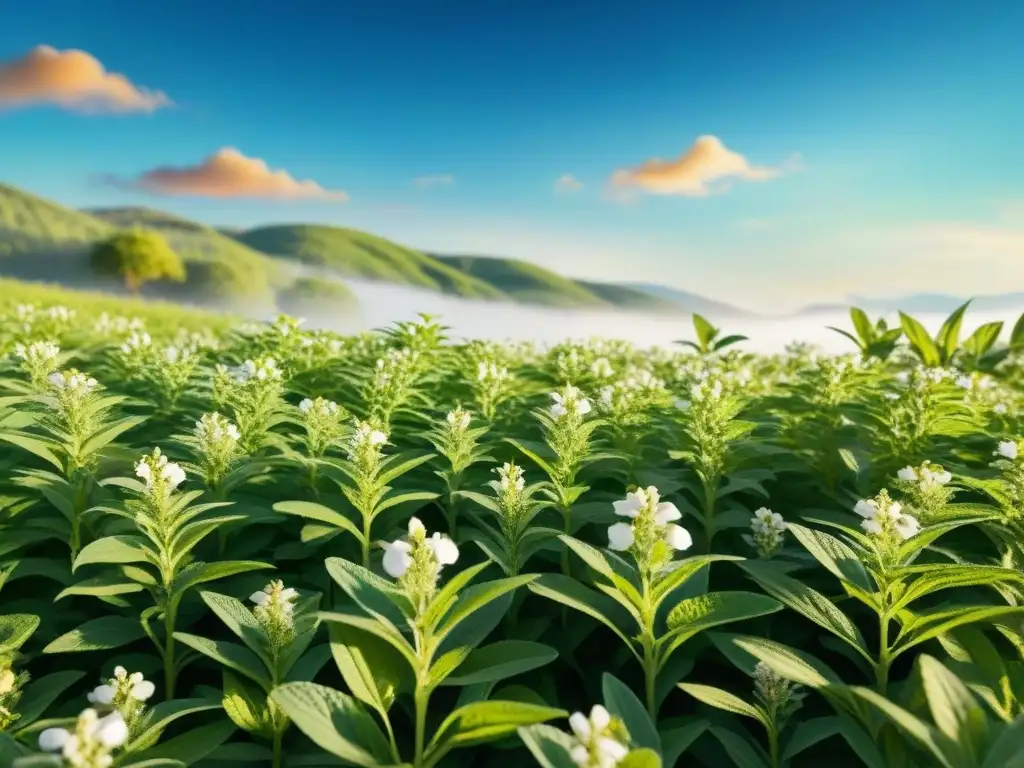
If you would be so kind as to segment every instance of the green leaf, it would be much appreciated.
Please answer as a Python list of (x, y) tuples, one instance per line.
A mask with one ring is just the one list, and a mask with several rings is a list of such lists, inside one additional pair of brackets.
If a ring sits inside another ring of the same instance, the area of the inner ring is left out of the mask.
[(991, 745), (980, 768), (1021, 768), (1024, 764), (1024, 717), (1019, 717), (1005, 728)]
[(903, 629), (892, 652), (892, 659), (920, 643), (933, 639), (958, 627), (980, 622), (995, 622), (1013, 616), (1018, 616), (1024, 613), (1024, 607), (1016, 606), (960, 606), (952, 609), (945, 609), (925, 614), (917, 614)]
[(325, 523), (350, 533), (360, 541), (364, 538), (362, 532), (356, 524), (345, 516), (318, 503), (302, 501), (284, 501), (273, 504), (273, 509), (278, 512), (301, 517)]
[(708, 628), (770, 614), (782, 610), (782, 605), (774, 599), (757, 593), (738, 592), (714, 592), (683, 600), (669, 613), (668, 622), (669, 632), (657, 641), (661, 649), (661, 667), (665, 664), (671, 654), (685, 641)]
[(875, 332), (874, 327), (864, 311), (856, 307), (851, 307), (849, 311), (852, 323), (859, 338), (864, 346), (865, 346), (874, 340)]
[(71, 670), (52, 673), (37, 679), (31, 680), (18, 702), (17, 709), (19, 716), (16, 727), (23, 728), (31, 724), (44, 714), (55, 701), (69, 688), (84, 677), (85, 673)]
[(68, 596), (80, 595), (97, 596), (109, 596), (127, 594), (139, 592), (144, 589), (143, 585), (133, 581), (126, 581), (124, 576), (117, 574), (106, 574), (87, 579), (81, 582), (72, 585), (62, 590), (54, 599), (54, 603)]
[(572, 736), (558, 729), (548, 725), (535, 725), (518, 729), (519, 736), (541, 768), (578, 768), (577, 764), (571, 759), (570, 752), (576, 743)]
[(959, 345), (959, 338), (964, 314), (972, 301), (968, 300), (951, 313), (949, 317), (945, 320), (936, 337), (935, 342), (941, 356), (941, 362), (945, 363), (951, 360)]
[(271, 662), (270, 644), (263, 627), (253, 613), (239, 600), (232, 597), (202, 590), (200, 597), (225, 625), (255, 654), (269, 667)]
[(527, 574), (485, 582), (468, 588), (462, 593), (450, 611), (440, 623), (436, 633), (438, 642), (450, 633), (461, 623), (493, 601), (537, 579), (537, 574)]
[(839, 723), (837, 718), (832, 716), (815, 718), (798, 723), (789, 738), (782, 756), (783, 761), (789, 761), (801, 752), (822, 741), (839, 733)]
[(77, 628), (55, 639), (44, 648), (42, 652), (48, 654), (108, 650), (130, 644), (144, 637), (145, 633), (138, 619), (118, 616), (107, 616), (88, 621)]
[(200, 698), (165, 701), (158, 703), (147, 710), (143, 720), (139, 723), (137, 736), (126, 746), (129, 751), (140, 751), (154, 745), (164, 730), (173, 722), (188, 715), (222, 708), (219, 702), (213, 702)]
[(243, 573), (254, 571), (274, 568), (272, 564), (255, 561), (221, 561), (209, 563), (198, 563), (190, 565), (187, 569), (181, 572), (174, 582), (173, 590), (180, 594), (201, 584), (207, 583)]
[(40, 617), (32, 614), (10, 614), (8, 615), (0, 615), (0, 652), (9, 653), (20, 648), (36, 630), (41, 622)]
[(968, 753), (979, 759), (988, 740), (988, 726), (984, 712), (967, 687), (959, 678), (931, 656), (921, 655), (918, 662), (925, 694), (932, 717), (941, 732), (958, 744)]
[(341, 692), (313, 683), (287, 683), (274, 689), (270, 697), (303, 733), (322, 749), (352, 764), (366, 768), (376, 768), (393, 763), (388, 742), (372, 718), (355, 699)]
[(212, 723), (194, 728), (183, 734), (163, 742), (139, 755), (142, 759), (177, 759), (189, 766), (195, 765), (212, 753), (236, 731), (236, 726), (229, 721), (222, 719)]
[(763, 638), (747, 637), (738, 637), (733, 640), (734, 644), (770, 667), (782, 677), (808, 687), (818, 689), (842, 683), (835, 673), (822, 663), (809, 655), (786, 646)]
[(611, 714), (621, 719), (631, 737), (632, 744), (661, 752), (661, 740), (656, 727), (639, 698), (622, 682), (610, 674), (606, 673), (602, 675), (602, 693), (605, 706)]
[(519, 702), (494, 700), (475, 702), (458, 708), (446, 718), (436, 732), (427, 749), (428, 757), (436, 763), (437, 755), (446, 753), (450, 750), (498, 740), (516, 732), (519, 727), (537, 724), (553, 719), (567, 717), (568, 713), (563, 710)]
[(447, 676), (442, 684), (449, 686), (461, 686), (501, 680), (538, 668), (552, 662), (559, 655), (555, 649), (539, 643), (520, 640), (503, 640), (474, 650), (466, 656), (465, 660), (455, 669), (454, 673)]
[(925, 366), (937, 366), (941, 364), (942, 360), (939, 349), (930, 337), (926, 329), (915, 319), (904, 313), (899, 313), (902, 328), (913, 350)]
[(608, 597), (588, 588), (571, 578), (560, 574), (545, 574), (528, 585), (532, 592), (560, 603), (596, 619), (614, 632), (639, 659), (632, 642), (622, 627), (630, 626), (631, 619), (619, 603)]
[(272, 736), (273, 732), (266, 703), (266, 693), (253, 691), (242, 679), (236, 677), (226, 670), (223, 670), (223, 682), (224, 690), (221, 704), (232, 722), (245, 731), (258, 734), (268, 738)]
[(411, 667), (416, 667), (419, 662), (414, 649), (404, 637), (392, 626), (388, 625), (376, 618), (348, 611), (342, 609), (330, 612), (319, 612), (318, 616), (323, 622), (341, 624), (373, 635), (385, 641), (405, 658)]
[(769, 563), (762, 561), (745, 561), (739, 565), (771, 596), (838, 637), (853, 647), (870, 662), (873, 658), (867, 653), (865, 640), (856, 626), (830, 599), (803, 583), (780, 572)]
[(727, 729), (718, 727), (712, 727), (708, 730), (721, 744), (732, 761), (734, 768), (771, 768), (765, 760), (751, 744), (748, 737)]
[(693, 720), (688, 717), (686, 722), (681, 725), (671, 725), (660, 730), (660, 738), (662, 746), (662, 754), (664, 765), (668, 768), (675, 766), (678, 762), (680, 756), (705, 732), (710, 724), (705, 720)]
[(873, 591), (874, 585), (861, 563), (857, 554), (846, 544), (830, 534), (795, 524), (790, 522), (788, 529), (820, 564), (842, 581), (848, 582), (865, 591)]
[(136, 535), (119, 535), (105, 537), (92, 542), (84, 547), (79, 553), (73, 565), (73, 572), (84, 565), (95, 564), (125, 564), (141, 562), (153, 562), (157, 559), (144, 538)]
[(700, 701), (710, 706), (739, 715), (754, 719), (766, 725), (764, 713), (758, 708), (735, 695), (724, 690), (710, 686), (698, 684), (680, 683), (678, 687)]
[(433, 492), (428, 492), (417, 491), (413, 492), (405, 492), (387, 496), (374, 509), (374, 516), (378, 515), (386, 510), (404, 504), (419, 501), (429, 501), (438, 498), (440, 494)]
[(265, 691), (269, 691), (272, 685), (271, 681), (260, 658), (247, 648), (229, 642), (213, 640), (199, 636), (175, 631), (174, 636), (178, 641), (224, 666), (239, 672), (260, 685)]
[(931, 726), (876, 692), (862, 687), (855, 687), (850, 690), (877, 708), (901, 729), (922, 746), (927, 749), (943, 768), (958, 768), (969, 763), (961, 747)]
[(59, 472), (64, 473), (63, 463), (51, 450), (52, 443), (21, 433), (9, 432), (1, 432), (0, 440), (13, 444), (43, 459), (56, 468)]
[(119, 436), (146, 421), (147, 416), (127, 416), (115, 422), (101, 431), (90, 436), (81, 447), (81, 455), (88, 456), (104, 448)]
[(621, 760), (616, 764), (616, 768), (662, 768), (662, 762), (658, 753), (650, 749), (645, 748), (632, 750)]
[(354, 696), (386, 717), (398, 692), (412, 688), (412, 672), (408, 660), (388, 642), (374, 634), (346, 624), (330, 623), (328, 627), (332, 654), (340, 672)]

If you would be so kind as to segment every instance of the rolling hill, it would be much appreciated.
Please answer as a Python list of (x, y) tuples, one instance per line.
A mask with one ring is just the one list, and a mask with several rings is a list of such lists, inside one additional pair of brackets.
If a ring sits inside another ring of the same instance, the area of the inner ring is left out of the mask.
[(188, 278), (184, 285), (146, 285), (145, 294), (190, 302), (240, 300), (254, 309), (286, 296), (291, 304), (311, 291), (311, 272), (325, 284), (314, 291), (320, 297), (350, 297), (342, 282), (347, 278), (403, 285), (468, 299), (502, 301), (566, 308), (622, 309), (634, 311), (740, 313), (732, 307), (661, 286), (602, 283), (569, 278), (527, 261), (486, 256), (429, 254), (356, 229), (322, 225), (290, 224), (263, 226), (245, 230), (221, 229), (149, 208), (134, 207), (73, 210), (10, 186), (0, 185), (0, 274), (31, 280), (59, 279), (69, 285), (119, 291), (118, 285), (98, 279), (89, 266), (88, 253), (92, 244), (121, 228), (138, 226), (160, 231), (186, 263)]
[(232, 237), (239, 243), (279, 259), (293, 260), (309, 265), (323, 268), (343, 276), (413, 286), (473, 299), (503, 299), (504, 295), (501, 290), (434, 259), (423, 253), (357, 230), (319, 225), (276, 225), (232, 233)]

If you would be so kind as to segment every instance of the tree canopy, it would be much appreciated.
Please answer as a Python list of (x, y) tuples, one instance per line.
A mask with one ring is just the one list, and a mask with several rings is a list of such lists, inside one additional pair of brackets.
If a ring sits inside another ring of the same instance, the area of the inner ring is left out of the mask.
[(160, 233), (150, 230), (136, 228), (121, 231), (95, 245), (90, 256), (94, 269), (105, 274), (115, 274), (122, 277), (128, 290), (137, 293), (144, 283), (165, 279), (183, 283), (186, 276), (184, 263)]

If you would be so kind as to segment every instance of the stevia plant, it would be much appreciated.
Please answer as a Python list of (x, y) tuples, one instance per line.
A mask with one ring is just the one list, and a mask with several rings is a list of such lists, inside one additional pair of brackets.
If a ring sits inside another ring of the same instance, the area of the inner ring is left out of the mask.
[[(141, 481), (128, 478), (112, 478), (103, 483), (123, 488), (129, 495), (123, 506), (102, 509), (112, 519), (111, 534), (91, 542), (78, 554), (73, 567), (75, 571), (85, 566), (117, 566), (65, 588), (57, 599), (81, 594), (104, 598), (147, 592), (152, 604), (142, 610), (136, 621), (128, 617), (110, 616), (94, 619), (51, 642), (44, 650), (50, 654), (78, 651), (84, 640), (96, 635), (108, 649), (135, 641), (143, 630), (153, 643), (163, 663), (164, 698), (173, 699), (177, 676), (186, 659), (177, 650), (175, 633), (181, 601), (198, 585), (250, 571), (274, 567), (259, 561), (230, 560), (206, 563), (197, 559), (194, 550), (218, 527), (241, 519), (238, 515), (208, 515), (212, 510), (228, 506), (229, 502), (196, 503), (203, 491), (176, 492), (185, 479), (185, 472), (157, 449), (142, 457), (136, 465), (136, 475)], [(163, 630), (158, 634), (150, 622), (158, 618)]]
[(178, 632), (174, 635), (178, 641), (222, 666), (224, 690), (221, 704), (233, 723), (243, 730), (271, 741), (271, 761), (274, 768), (285, 765), (283, 738), (291, 722), (269, 696), (279, 686), (287, 682), (310, 681), (331, 656), (327, 644), (313, 645), (319, 625), (317, 612), (320, 596), (315, 594), (303, 598), (296, 589), (285, 587), (281, 581), (274, 581), (248, 598), (255, 605), (251, 609), (235, 598), (210, 592), (200, 593), (204, 602), (245, 646), (210, 639), (189, 633)]
[[(529, 585), (530, 590), (589, 616), (611, 629), (625, 644), (643, 670), (645, 707), (648, 715), (655, 722), (663, 699), (677, 680), (673, 680), (672, 656), (689, 640), (704, 630), (718, 625), (766, 615), (781, 610), (781, 604), (772, 598), (749, 592), (711, 592), (685, 597), (680, 594), (687, 582), (714, 561), (743, 560), (739, 557), (708, 555), (674, 560), (675, 552), (689, 549), (693, 541), (688, 531), (674, 522), (682, 516), (672, 503), (661, 502), (656, 487), (631, 491), (624, 500), (615, 503), (615, 512), (631, 522), (617, 522), (608, 529), (608, 549), (605, 553), (571, 536), (560, 536), (567, 548), (581, 558), (597, 576), (596, 591), (563, 575), (545, 574)], [(627, 553), (629, 560), (619, 556), (616, 552)]]
[[(368, 768), (400, 764), (408, 753), (415, 768), (434, 768), (453, 750), (491, 741), (516, 733), (516, 729), (565, 715), (561, 709), (520, 702), (485, 698), (495, 682), (549, 664), (556, 657), (554, 650), (535, 642), (508, 640), (481, 646), (508, 609), (512, 592), (536, 578), (532, 575), (506, 578), (470, 585), (488, 566), (487, 562), (464, 569), (441, 588), (438, 581), (442, 570), (458, 561), (460, 551), (452, 540), (438, 532), (429, 536), (419, 519), (411, 519), (406, 537), (385, 544), (384, 569), (396, 582), (390, 582), (353, 563), (336, 558), (327, 559), (327, 571), (354, 604), (319, 614), (328, 625), (335, 661), (352, 695), (311, 683), (288, 683), (273, 690), (271, 698), (314, 743), (345, 761)], [(460, 704), (429, 735), (428, 716), (431, 699), (441, 686), (472, 686)], [(400, 743), (393, 719), (396, 698), (411, 694), (413, 706), (412, 745)]]
[(348, 439), (347, 460), (326, 460), (322, 462), (324, 474), (336, 482), (355, 515), (335, 511), (319, 503), (300, 501), (277, 502), (273, 507), (276, 511), (313, 520), (302, 529), (303, 542), (325, 543), (342, 533), (350, 533), (359, 542), (363, 567), (369, 567), (375, 524), (387, 524), (394, 514), (385, 517), (384, 513), (410, 503), (421, 503), (435, 499), (440, 494), (429, 491), (392, 492), (391, 483), (433, 458), (433, 453), (414, 456), (399, 454), (384, 457), (382, 448), (388, 441), (387, 434), (370, 422), (357, 422)]
[(458, 524), (458, 513), (457, 504), (464, 473), (475, 464), (494, 460), (480, 444), (480, 439), (486, 435), (489, 428), (485, 426), (472, 428), (473, 414), (460, 407), (448, 412), (444, 420), (426, 435), (438, 454), (446, 460), (448, 466), (434, 472), (444, 481), (446, 493), (442, 497), (442, 505), (449, 534), (455, 536)]
[(43, 460), (57, 470), (21, 470), (19, 484), (39, 492), (53, 508), (54, 515), (47, 511), (45, 523), (64, 538), (70, 548), (72, 562), (89, 537), (90, 518), (95, 511), (91, 505), (101, 459), (116, 456), (113, 444), (120, 436), (145, 421), (145, 416), (114, 417), (114, 408), (127, 398), (116, 395), (105, 395), (97, 380), (74, 369), (52, 372), (47, 378), (48, 388), (33, 398), (43, 410), (39, 415), (22, 420), (19, 426), (0, 433), (0, 440), (17, 446)]
[[(592, 437), (596, 429), (605, 423), (599, 418), (587, 418), (592, 409), (590, 402), (579, 389), (572, 385), (567, 385), (559, 391), (551, 393), (551, 405), (546, 409), (535, 409), (534, 415), (541, 425), (544, 436), (544, 445), (537, 445), (518, 439), (504, 438), (538, 466), (548, 476), (549, 485), (541, 490), (553, 503), (553, 507), (561, 514), (563, 533), (574, 534), (579, 524), (573, 517), (573, 507), (589, 487), (578, 482), (578, 475), (585, 466), (610, 457), (610, 454), (594, 451), (592, 445)], [(570, 561), (566, 550), (562, 560), (563, 573), (568, 574)]]

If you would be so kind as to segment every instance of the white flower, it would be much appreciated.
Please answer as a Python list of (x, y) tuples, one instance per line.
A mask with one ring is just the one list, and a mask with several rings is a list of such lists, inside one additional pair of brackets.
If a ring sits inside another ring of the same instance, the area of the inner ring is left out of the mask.
[(310, 398), (305, 398), (299, 403), (299, 408), (302, 413), (308, 413), (313, 406), (313, 402)]
[(183, 469), (177, 463), (167, 463), (161, 469), (161, 475), (168, 485), (169, 489), (175, 489), (186, 479), (186, 475)]
[(670, 524), (666, 526), (664, 538), (665, 542), (673, 549), (679, 551), (687, 550), (692, 546), (693, 542), (691, 534), (684, 528), (675, 524)]
[(121, 746), (128, 739), (129, 733), (127, 726), (120, 713), (114, 712), (97, 721), (93, 735), (104, 746), (111, 749)]
[(917, 478), (917, 474), (913, 467), (908, 466), (898, 471), (897, 478), (904, 482), (914, 482)]
[(606, 708), (601, 705), (595, 705), (592, 709), (589, 718), (579, 712), (573, 714), (569, 720), (570, 727), (577, 738), (581, 741), (589, 741), (593, 734), (602, 731), (610, 725), (610, 715)]
[(511, 483), (517, 492), (523, 491), (525, 485), (524, 470), (518, 466), (514, 466), (507, 462), (502, 467), (497, 470), (500, 479), (499, 484), (499, 488), (503, 491), (508, 491)]
[(625, 500), (614, 501), (613, 504), (615, 514), (626, 517), (632, 518), (636, 518), (640, 512), (646, 507), (648, 500), (646, 490), (639, 488), (635, 491), (627, 493)]
[(72, 735), (68, 730), (61, 728), (49, 728), (41, 731), (38, 741), (39, 748), (43, 751), (48, 752), (61, 751), (72, 737)]
[(135, 466), (136, 476), (144, 480), (147, 486), (152, 486), (152, 471), (148, 462), (144, 461), (139, 461)]
[(993, 411), (997, 414), (1002, 415), (1006, 413), (1008, 409), (1006, 404), (1002, 403), (998, 403), (993, 407)]
[(410, 554), (412, 548), (410, 544), (403, 540), (396, 540), (396, 541), (383, 544), (384, 550), (383, 565), (384, 569), (388, 575), (396, 579), (402, 577), (406, 572), (411, 564), (412, 560)]
[(872, 499), (858, 501), (854, 508), (855, 512), (865, 518), (873, 518), (878, 512), (878, 506), (876, 501)]
[(132, 698), (141, 701), (146, 701), (154, 695), (155, 691), (155, 685), (150, 681), (142, 679), (141, 673), (135, 673), (132, 677), (137, 678), (134, 682), (131, 692)]
[(87, 698), (90, 703), (108, 706), (114, 701), (116, 690), (112, 685), (99, 685), (94, 690), (87, 694)]
[(974, 382), (971, 376), (967, 375), (961, 375), (956, 379), (955, 384), (960, 388), (969, 390), (974, 386)]
[(460, 409), (458, 410), (449, 412), (446, 417), (446, 420), (449, 425), (457, 429), (464, 430), (470, 426), (472, 415), (468, 412)]
[(894, 526), (898, 534), (905, 540), (910, 538), (918, 533), (922, 529), (917, 519), (910, 515), (903, 514), (898, 517)]
[(998, 445), (997, 454), (1012, 461), (1016, 459), (1018, 454), (1018, 449), (1016, 441), (1000, 441)]
[(457, 546), (451, 538), (436, 531), (432, 537), (426, 540), (426, 545), (432, 549), (437, 560), (441, 566), (451, 565), (458, 561), (459, 551)]
[(589, 718), (578, 712), (570, 717), (569, 724), (577, 743), (570, 750), (570, 757), (575, 765), (581, 768), (614, 768), (629, 752), (628, 747), (611, 736), (609, 729), (611, 718), (604, 706), (596, 705), (591, 711)]
[(626, 551), (633, 545), (635, 538), (632, 526), (626, 523), (616, 523), (608, 528), (609, 548), (616, 551)]
[(756, 510), (751, 521), (751, 526), (754, 531), (758, 533), (769, 534), (780, 533), (786, 530), (788, 526), (781, 514), (773, 512), (763, 507)]
[[(664, 525), (673, 521), (680, 519), (682, 515), (675, 505), (669, 502), (662, 502), (657, 504), (655, 515), (655, 522), (659, 525)], [(648, 492), (650, 493), (653, 489), (648, 488)]]
[(422, 522), (415, 516), (410, 518), (408, 525), (408, 532), (411, 537), (426, 536), (426, 529)]

